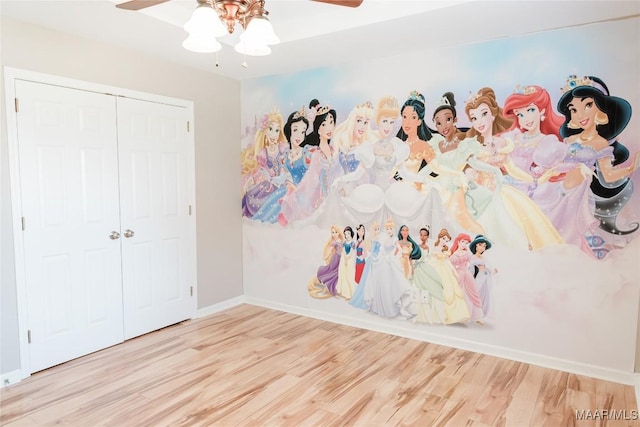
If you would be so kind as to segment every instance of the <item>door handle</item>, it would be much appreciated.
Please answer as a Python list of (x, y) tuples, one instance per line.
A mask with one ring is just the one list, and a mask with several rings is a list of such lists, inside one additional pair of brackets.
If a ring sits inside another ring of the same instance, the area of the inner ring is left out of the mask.
[(129, 229), (128, 229), (123, 233), (125, 237), (126, 238), (130, 238), (134, 236), (135, 234), (133, 230)]
[(112, 231), (109, 235), (109, 237), (111, 240), (115, 240), (119, 239), (120, 235), (121, 234), (116, 231)]

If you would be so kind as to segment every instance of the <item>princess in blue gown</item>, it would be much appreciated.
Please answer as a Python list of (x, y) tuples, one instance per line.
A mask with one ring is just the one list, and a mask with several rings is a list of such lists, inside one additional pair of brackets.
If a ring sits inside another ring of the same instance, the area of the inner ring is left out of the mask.
[(262, 206), (252, 218), (264, 222), (275, 223), (281, 210), (281, 200), (283, 196), (294, 189), (300, 182), (308, 169), (311, 158), (312, 146), (304, 144), (306, 137), (306, 133), (309, 123), (305, 115), (304, 107), (300, 110), (290, 114), (287, 121), (284, 126), (284, 134), (289, 144), (289, 147), (281, 158), (284, 165), (285, 180), (285, 184), (276, 189), (264, 202)]

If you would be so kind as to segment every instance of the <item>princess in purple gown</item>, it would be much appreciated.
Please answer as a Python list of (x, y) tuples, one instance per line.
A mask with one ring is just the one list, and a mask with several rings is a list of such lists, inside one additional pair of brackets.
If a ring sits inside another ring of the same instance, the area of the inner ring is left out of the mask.
[(284, 155), (287, 149), (282, 131), (283, 119), (279, 111), (275, 110), (264, 116), (254, 140), (254, 157), (258, 165), (258, 170), (254, 172), (253, 179), (249, 180), (247, 188), (242, 200), (242, 210), (244, 216), (251, 218), (256, 214), (273, 192), (285, 184), (287, 180), (287, 174), (284, 168)]
[(337, 294), (336, 286), (338, 281), (341, 253), (343, 246), (343, 240), (341, 231), (339, 227), (335, 225), (332, 225), (330, 231), (331, 235), (325, 245), (323, 252), (323, 257), (326, 263), (317, 269), (317, 279), (321, 284), (325, 285), (331, 295), (336, 296)]
[(578, 145), (569, 146), (559, 140), (559, 129), (565, 119), (553, 112), (548, 91), (538, 86), (516, 87), (515, 92), (506, 99), (504, 111), (506, 115), (516, 118), (513, 128), (518, 129), (508, 134), (513, 137), (515, 147), (510, 156), (520, 168), (529, 173), (533, 180), (529, 183), (511, 178), (510, 182), (516, 187), (527, 193), (536, 203), (556, 228), (566, 243), (575, 245), (591, 253), (584, 236), (593, 234), (597, 226), (597, 220), (594, 216), (595, 205), (589, 186), (590, 166), (601, 156), (609, 156), (604, 152), (599, 154)]
[[(578, 77), (571, 75), (563, 89), (564, 93), (558, 103), (558, 110), (566, 117), (560, 132), (569, 148), (569, 154), (565, 161), (583, 164), (590, 171), (594, 172), (593, 176), (580, 173), (575, 169), (565, 177), (565, 187), (569, 189), (582, 187), (588, 185), (594, 199), (594, 216), (599, 222), (599, 228), (612, 235), (627, 235), (636, 232), (640, 225), (636, 222), (627, 225), (625, 230), (618, 226), (617, 219), (620, 212), (630, 199), (633, 193), (632, 173), (637, 169), (640, 156), (640, 151), (635, 154), (630, 164), (623, 166), (629, 157), (629, 150), (617, 140), (618, 135), (625, 129), (631, 118), (631, 105), (624, 99), (610, 95), (607, 87), (601, 79), (593, 76)], [(603, 254), (595, 253), (599, 257)]]
[(518, 85), (512, 94), (507, 97), (503, 109), (505, 117), (516, 119), (505, 135), (513, 139), (514, 147), (510, 156), (517, 167), (528, 174), (533, 180), (525, 182), (511, 177), (510, 183), (514, 186), (530, 196), (536, 203), (538, 198), (542, 198), (541, 203), (544, 204), (544, 186), (557, 185), (558, 180), (554, 179), (541, 183), (546, 174), (559, 175), (552, 169), (561, 163), (567, 154), (567, 147), (560, 139), (559, 129), (563, 122), (563, 117), (554, 112), (550, 96), (547, 90), (539, 86), (533, 85), (523, 87)]

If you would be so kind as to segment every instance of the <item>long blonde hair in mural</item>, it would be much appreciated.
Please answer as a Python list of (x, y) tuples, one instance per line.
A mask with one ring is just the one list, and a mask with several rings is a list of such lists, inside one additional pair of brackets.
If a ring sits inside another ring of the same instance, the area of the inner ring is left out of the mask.
[(284, 120), (279, 110), (275, 108), (270, 112), (264, 115), (262, 119), (258, 124), (258, 128), (254, 140), (254, 154), (256, 157), (268, 146), (267, 138), (270, 125), (276, 125), (279, 130), (277, 140), (274, 142), (277, 146), (286, 142), (283, 129), (284, 125)]
[[(350, 150), (354, 146), (356, 146), (367, 140), (372, 140), (374, 136), (370, 126), (371, 121), (374, 113), (373, 104), (368, 101), (353, 108), (346, 120), (336, 126), (333, 134), (332, 145), (341, 151), (346, 152)], [(364, 133), (360, 136), (354, 135), (357, 120), (365, 120), (367, 123)]]
[(330, 228), (330, 236), (324, 246), (323, 251), (323, 257), (327, 265), (330, 261), (333, 255), (335, 250), (332, 245), (333, 239), (332, 235), (334, 231), (338, 233), (338, 238), (342, 244), (343, 240), (343, 235), (342, 231), (340, 227), (336, 225), (332, 225)]
[[(375, 116), (375, 123), (379, 126), (382, 118), (385, 117), (396, 119), (400, 116), (400, 107), (397, 99), (391, 96), (385, 96), (379, 100), (376, 111)], [(378, 135), (379, 139), (383, 137), (382, 135)]]
[[(342, 247), (343, 237), (342, 229), (336, 225), (332, 225), (330, 228), (330, 236), (324, 246), (323, 251), (323, 256), (325, 264), (329, 264), (335, 252), (335, 249), (332, 244), (334, 240), (333, 237), (333, 233), (336, 232)], [(318, 299), (324, 299), (333, 297), (325, 285), (320, 282), (316, 276), (308, 282), (308, 292), (311, 297)]]

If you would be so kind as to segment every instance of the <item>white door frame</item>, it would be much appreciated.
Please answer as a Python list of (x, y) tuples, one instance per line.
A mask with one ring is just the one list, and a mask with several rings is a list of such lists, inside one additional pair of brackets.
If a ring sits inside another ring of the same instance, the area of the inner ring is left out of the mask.
[(197, 316), (197, 303), (196, 228), (195, 165), (194, 110), (193, 102), (185, 100), (72, 79), (10, 67), (4, 67), (5, 97), (10, 183), (12, 211), (12, 226), (14, 238), (14, 244), (18, 325), (20, 352), (20, 379), (30, 377), (30, 370), (28, 338), (27, 294), (26, 290), (24, 246), (22, 230), (22, 201), (18, 149), (17, 113), (14, 107), (16, 98), (15, 87), (16, 80), (23, 80), (88, 91), (178, 106), (187, 108), (191, 129), (187, 137), (188, 151), (188, 196), (192, 214), (189, 226), (189, 238), (192, 257), (190, 267), (194, 292), (192, 318)]

